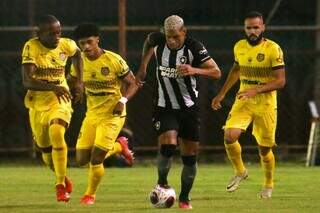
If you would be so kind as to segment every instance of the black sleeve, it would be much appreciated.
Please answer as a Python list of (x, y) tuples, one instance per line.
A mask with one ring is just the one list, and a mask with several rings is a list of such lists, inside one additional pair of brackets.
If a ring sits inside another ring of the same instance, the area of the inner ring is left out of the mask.
[(151, 32), (148, 36), (148, 39), (150, 46), (154, 47), (164, 42), (165, 42), (165, 35), (163, 33), (159, 32), (154, 32), (152, 34)]
[(211, 57), (206, 49), (202, 43), (196, 40), (192, 39), (191, 38), (189, 42), (190, 44), (190, 49), (194, 57), (194, 59), (191, 66), (198, 67), (203, 63), (208, 60), (212, 58)]

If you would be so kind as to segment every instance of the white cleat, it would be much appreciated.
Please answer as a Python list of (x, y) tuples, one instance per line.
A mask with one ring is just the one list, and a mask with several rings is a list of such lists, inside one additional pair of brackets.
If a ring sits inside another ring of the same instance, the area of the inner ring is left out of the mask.
[(234, 192), (239, 186), (241, 181), (246, 179), (248, 177), (248, 173), (246, 169), (242, 174), (233, 176), (229, 182), (226, 188), (226, 191), (230, 192)]
[(273, 189), (271, 188), (266, 188), (262, 189), (262, 190), (260, 194), (260, 198), (263, 199), (267, 199), (272, 197), (272, 195)]

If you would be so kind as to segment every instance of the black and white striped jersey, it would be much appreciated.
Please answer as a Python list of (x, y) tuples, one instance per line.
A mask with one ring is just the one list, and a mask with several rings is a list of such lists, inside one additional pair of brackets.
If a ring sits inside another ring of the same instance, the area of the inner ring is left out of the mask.
[(183, 109), (188, 108), (197, 104), (198, 91), (197, 90), (197, 84), (195, 76), (179, 76), (177, 73), (177, 66), (183, 64), (189, 64), (193, 67), (199, 67), (203, 63), (211, 58), (208, 52), (205, 48), (203, 44), (193, 38), (187, 37), (183, 46), (177, 50), (172, 50), (167, 47), (164, 33), (156, 32), (149, 34), (149, 42), (154, 48), (154, 53), (156, 58), (157, 64), (156, 74), (158, 86), (158, 95), (157, 106), (169, 109)]

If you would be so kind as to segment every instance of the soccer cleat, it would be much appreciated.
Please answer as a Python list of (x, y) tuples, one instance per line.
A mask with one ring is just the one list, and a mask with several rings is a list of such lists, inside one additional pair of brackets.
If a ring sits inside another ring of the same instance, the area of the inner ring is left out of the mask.
[(71, 194), (73, 189), (73, 185), (72, 181), (65, 176), (65, 184), (66, 192), (70, 194)]
[(67, 193), (65, 186), (63, 184), (59, 184), (57, 185), (56, 186), (56, 197), (58, 202), (62, 201), (63, 202), (68, 202), (70, 198), (70, 196), (68, 192)]
[(271, 188), (266, 188), (262, 189), (262, 190), (260, 194), (260, 198), (265, 199), (271, 198), (272, 196), (273, 189)]
[(129, 149), (128, 144), (128, 140), (127, 138), (122, 136), (117, 139), (118, 142), (121, 146), (122, 150), (121, 154), (123, 155), (126, 162), (129, 166), (132, 166), (133, 164), (134, 159), (133, 154), (133, 152)]
[(80, 203), (84, 205), (93, 205), (95, 202), (95, 196), (89, 195), (84, 195), (81, 199)]
[(192, 209), (193, 208), (190, 203), (189, 201), (179, 201), (179, 208), (184, 209)]
[(242, 174), (238, 175), (236, 175), (233, 177), (231, 179), (228, 184), (226, 188), (226, 191), (230, 192), (234, 192), (239, 186), (241, 181), (246, 179), (248, 177), (248, 173), (246, 169)]

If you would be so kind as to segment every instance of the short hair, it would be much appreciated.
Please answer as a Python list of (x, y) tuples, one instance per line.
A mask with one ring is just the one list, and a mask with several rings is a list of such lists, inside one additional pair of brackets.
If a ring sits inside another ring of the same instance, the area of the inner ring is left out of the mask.
[(93, 36), (99, 36), (99, 27), (97, 25), (89, 23), (85, 23), (77, 26), (73, 33), (74, 39), (77, 40), (84, 38), (90, 37)]
[(245, 20), (249, 18), (260, 18), (263, 22), (263, 17), (262, 13), (255, 11), (251, 11), (245, 15), (243, 20)]
[(37, 26), (41, 29), (42, 26), (46, 24), (49, 24), (53, 23), (58, 22), (60, 21), (53, 15), (44, 15), (40, 16), (37, 20)]
[(184, 22), (182, 18), (177, 15), (172, 15), (168, 17), (167, 17), (164, 22), (164, 30), (167, 31), (175, 30), (179, 30), (184, 26)]

